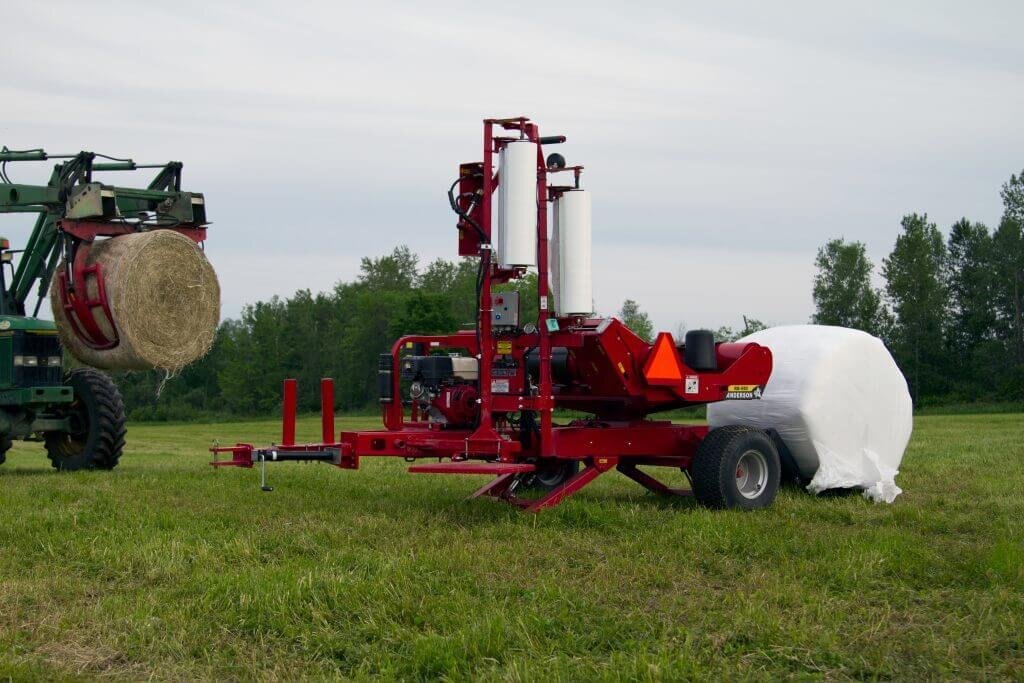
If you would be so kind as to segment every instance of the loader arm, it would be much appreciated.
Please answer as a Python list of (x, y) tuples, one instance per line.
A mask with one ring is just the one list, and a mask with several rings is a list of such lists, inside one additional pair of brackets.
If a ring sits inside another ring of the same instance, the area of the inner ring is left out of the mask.
[[(84, 152), (68, 157), (51, 157), (41, 150), (27, 152), (0, 152), (0, 161), (40, 161), (52, 158), (70, 158), (67, 162), (56, 165), (45, 187), (0, 182), (0, 213), (37, 213), (36, 221), (9, 284), (4, 286), (0, 302), (0, 315), (26, 315), (26, 304), (35, 289), (37, 297), (32, 315), (37, 316), (53, 274), (61, 260), (64, 247), (56, 222), (67, 214), (69, 200), (79, 188), (91, 183), (93, 171), (130, 171), (146, 168), (160, 168), (145, 190), (115, 187), (109, 188), (113, 195), (117, 216), (134, 216), (144, 211), (155, 211), (159, 206), (178, 211), (179, 218), (184, 222), (192, 222), (193, 215), (181, 210), (181, 179), (182, 163), (174, 161), (159, 165), (139, 165), (130, 160), (95, 163), (95, 153)], [(185, 193), (185, 202), (193, 203), (192, 195)], [(0, 285), (6, 285), (0, 272)], [(205, 211), (199, 222), (205, 223)]]

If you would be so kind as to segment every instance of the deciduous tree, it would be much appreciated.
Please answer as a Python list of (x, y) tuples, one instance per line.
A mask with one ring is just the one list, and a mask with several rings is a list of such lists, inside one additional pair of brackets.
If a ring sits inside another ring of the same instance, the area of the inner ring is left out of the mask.
[(617, 316), (628, 328), (640, 337), (649, 342), (653, 342), (654, 336), (653, 325), (647, 313), (643, 311), (635, 300), (626, 299), (617, 315)]
[(901, 220), (902, 233), (898, 236), (893, 251), (883, 262), (882, 271), (886, 281), (886, 294), (895, 316), (892, 343), (894, 354), (908, 378), (916, 403), (924, 395), (939, 395), (946, 389), (946, 358), (944, 354), (943, 334), (948, 304), (946, 282), (947, 255), (943, 238), (935, 224), (928, 221), (927, 215), (909, 214)]
[(881, 295), (871, 284), (873, 265), (867, 255), (865, 245), (860, 242), (847, 242), (840, 238), (831, 240), (818, 250), (815, 264), (818, 269), (814, 279), (812, 292), (815, 308), (812, 320), (816, 324), (848, 327), (862, 330), (877, 335), (881, 333), (884, 319)]

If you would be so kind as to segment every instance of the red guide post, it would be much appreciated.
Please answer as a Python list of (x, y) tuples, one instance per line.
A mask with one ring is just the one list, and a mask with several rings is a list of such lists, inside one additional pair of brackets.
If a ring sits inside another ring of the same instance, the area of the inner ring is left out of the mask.
[(334, 423), (334, 383), (332, 378), (322, 378), (321, 383), (321, 410), (322, 432), (322, 443), (335, 443)]
[(293, 379), (285, 379), (283, 386), (283, 408), (282, 445), (286, 446), (295, 445), (296, 409), (297, 411), (297, 380)]

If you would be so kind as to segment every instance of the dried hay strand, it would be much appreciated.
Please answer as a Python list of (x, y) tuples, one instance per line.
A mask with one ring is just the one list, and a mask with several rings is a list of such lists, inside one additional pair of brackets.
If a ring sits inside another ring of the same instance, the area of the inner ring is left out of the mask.
[[(87, 265), (101, 264), (108, 301), (120, 343), (112, 349), (98, 350), (89, 347), (78, 337), (68, 321), (60, 302), (57, 283), (64, 266), (57, 269), (50, 286), (50, 298), (55, 320), (64, 346), (79, 361), (95, 367), (111, 370), (137, 370), (158, 368), (173, 374), (206, 354), (212, 346), (220, 314), (220, 288), (215, 272), (203, 253), (192, 240), (171, 230), (161, 229), (110, 238), (95, 242), (87, 259)], [(114, 332), (99, 308), (92, 312), (98, 326), (109, 336)], [(97, 295), (96, 279), (90, 275), (85, 282), (86, 291), (91, 299)]]

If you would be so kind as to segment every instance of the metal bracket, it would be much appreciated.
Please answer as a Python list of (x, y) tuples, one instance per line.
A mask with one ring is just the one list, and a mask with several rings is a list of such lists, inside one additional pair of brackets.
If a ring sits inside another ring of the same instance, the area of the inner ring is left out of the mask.
[(259, 451), (257, 454), (260, 465), (260, 489), (264, 492), (269, 492), (273, 491), (273, 487), (268, 486), (266, 483), (266, 459), (263, 452)]
[[(119, 343), (119, 338), (107, 297), (102, 269), (99, 263), (86, 266), (86, 259), (91, 249), (91, 243), (79, 243), (72, 248), (73, 256), (70, 262), (65, 264), (65, 270), (59, 274), (58, 283), (60, 302), (66, 317), (75, 334), (89, 347), (98, 350), (105, 350), (117, 347)], [(100, 310), (103, 317), (113, 331), (112, 337), (108, 336), (97, 322), (94, 313), (96, 309)], [(87, 279), (90, 275), (96, 283), (96, 297), (89, 298), (87, 288)]]

